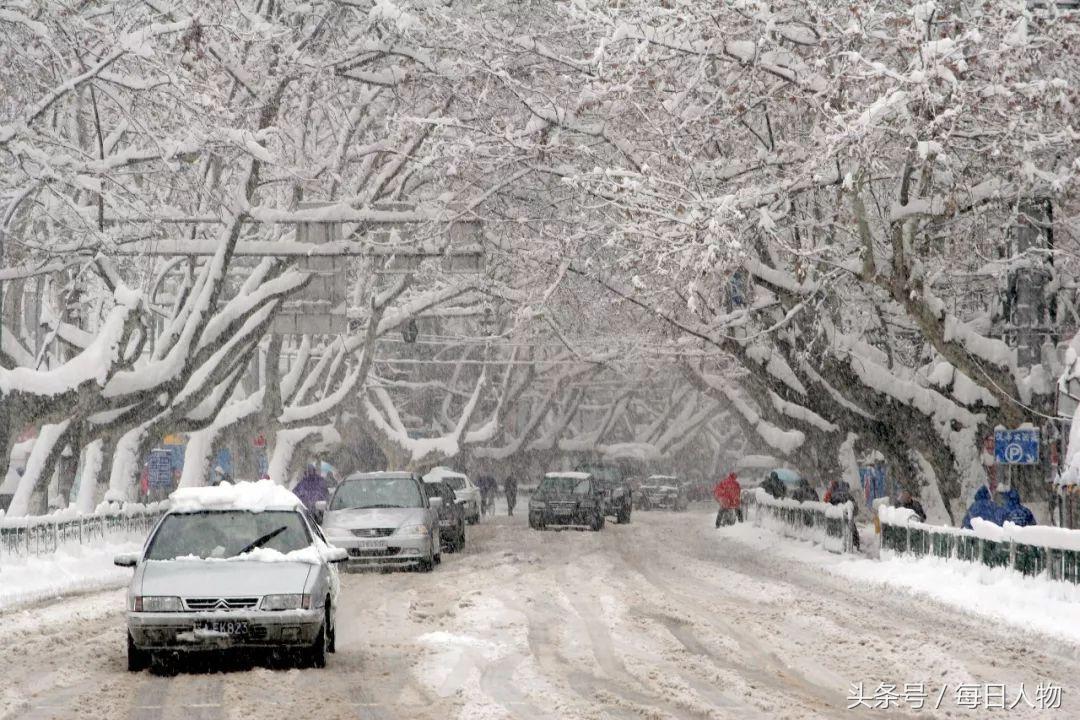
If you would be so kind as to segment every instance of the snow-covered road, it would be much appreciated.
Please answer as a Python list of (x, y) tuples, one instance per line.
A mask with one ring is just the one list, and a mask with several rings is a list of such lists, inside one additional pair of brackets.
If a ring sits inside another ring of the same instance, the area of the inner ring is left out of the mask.
[[(204, 718), (691, 718), (802, 718), (915, 716), (908, 709), (847, 710), (851, 683), (863, 682), (868, 695), (881, 683), (924, 683), (930, 705), (945, 686), (941, 709), (918, 716), (979, 715), (956, 707), (956, 687), (962, 683), (1005, 685), (1011, 704), (1022, 681), (1031, 700), (1040, 681), (1062, 685), (1061, 718), (1080, 715), (1080, 648), (1044, 637), (1025, 637), (1020, 631), (879, 586), (859, 585), (824, 570), (816, 549), (772, 552), (746, 539), (750, 532), (718, 533), (706, 508), (684, 514), (636, 513), (631, 526), (608, 525), (603, 532), (530, 532), (523, 517), (499, 517), (471, 529), (467, 552), (448, 556), (434, 574), (345, 575), (339, 618), (339, 650), (323, 672), (238, 667), (219, 674), (192, 668), (172, 678), (125, 672), (120, 591), (98, 593), (0, 615), (0, 718), (122, 718), (134, 720), (196, 720)], [(1007, 717), (1047, 717), (1021, 703)]]

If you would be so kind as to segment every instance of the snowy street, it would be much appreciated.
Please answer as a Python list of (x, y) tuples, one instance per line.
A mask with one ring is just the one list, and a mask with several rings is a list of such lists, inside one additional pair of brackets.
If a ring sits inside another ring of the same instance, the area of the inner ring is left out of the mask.
[[(1040, 681), (1062, 685), (1061, 717), (1072, 716), (1079, 694), (1080, 660), (1076, 649), (894, 591), (856, 584), (821, 570), (838, 559), (810, 546), (779, 539), (748, 526), (714, 531), (710, 509), (699, 505), (686, 514), (636, 512), (630, 526), (609, 525), (601, 532), (531, 532), (524, 516), (498, 516), (470, 529), (467, 551), (446, 556), (436, 572), (343, 575), (337, 652), (325, 670), (276, 670), (242, 665), (214, 674), (192, 664), (172, 678), (125, 671), (121, 590), (92, 594), (0, 614), (0, 717), (33, 719), (86, 717), (164, 720), (215, 718), (805, 718), (909, 715), (907, 710), (848, 710), (851, 683), (863, 682), (869, 692), (880, 683), (924, 683), (930, 706), (947, 683), (939, 712), (922, 711), (923, 718), (957, 711), (954, 688), (961, 683), (1006, 686), (1011, 697), (1023, 682), (1030, 698)], [(1007, 717), (1046, 716), (1021, 703)]]

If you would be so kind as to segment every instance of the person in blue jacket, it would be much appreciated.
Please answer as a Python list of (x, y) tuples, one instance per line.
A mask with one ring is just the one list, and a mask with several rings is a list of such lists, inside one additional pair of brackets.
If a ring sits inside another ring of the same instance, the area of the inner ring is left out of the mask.
[(1020, 496), (1016, 489), (1010, 489), (1001, 494), (1004, 502), (1003, 513), (1004, 521), (1008, 521), (1020, 526), (1036, 525), (1036, 521), (1031, 510), (1022, 504)]
[(984, 485), (976, 491), (974, 500), (968, 509), (962, 523), (963, 528), (972, 529), (971, 518), (980, 518), (998, 525), (1002, 525), (1004, 520), (1002, 508), (991, 499), (989, 489)]

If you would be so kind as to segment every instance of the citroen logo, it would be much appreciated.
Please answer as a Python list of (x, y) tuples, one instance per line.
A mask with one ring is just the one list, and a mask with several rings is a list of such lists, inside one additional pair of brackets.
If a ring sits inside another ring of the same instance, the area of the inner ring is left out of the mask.
[(220, 599), (214, 606), (214, 610), (224, 610), (229, 608), (228, 602), (224, 599)]

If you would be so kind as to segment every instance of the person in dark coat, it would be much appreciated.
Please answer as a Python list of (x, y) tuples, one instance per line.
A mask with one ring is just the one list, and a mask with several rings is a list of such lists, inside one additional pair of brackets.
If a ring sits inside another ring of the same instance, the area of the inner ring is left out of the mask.
[(512, 476), (508, 476), (504, 482), (504, 492), (506, 497), (508, 508), (508, 515), (513, 517), (513, 511), (516, 504), (517, 486), (516, 479)]
[(1027, 526), (1036, 524), (1034, 516), (1031, 510), (1022, 504), (1020, 496), (1016, 489), (1007, 489), (1002, 495), (1004, 505), (1002, 510), (1003, 516), (1003, 521), (1011, 522), (1019, 526)]
[(898, 499), (897, 507), (905, 508), (913, 511), (920, 522), (926, 522), (926, 514), (920, 502), (914, 498), (911, 492), (905, 489), (901, 491), (900, 495)]
[(485, 515), (489, 513), (494, 503), (497, 486), (494, 477), (487, 475), (482, 475), (477, 478), (477, 484), (481, 494), (481, 512)]
[(836, 505), (841, 505), (848, 502), (852, 502), (853, 507), (852, 512), (852, 524), (851, 522), (853, 545), (856, 550), (860, 550), (860, 537), (854, 519), (858, 511), (858, 507), (854, 502), (850, 489), (850, 485), (845, 481), (838, 481), (835, 487), (829, 495), (829, 504)]
[(799, 502), (819, 501), (819, 497), (816, 491), (810, 484), (808, 480), (804, 478), (800, 478), (798, 485), (792, 493), (791, 498)]
[(979, 518), (998, 525), (1002, 525), (1004, 520), (1002, 508), (992, 500), (989, 489), (984, 485), (976, 491), (974, 499), (963, 519), (962, 528), (972, 529), (971, 519)]
[(314, 463), (308, 465), (301, 479), (293, 489), (293, 492), (310, 511), (315, 512), (315, 503), (329, 501), (329, 491), (325, 480), (318, 470)]
[(783, 499), (786, 495), (786, 488), (784, 484), (779, 478), (775, 472), (770, 472), (767, 478), (761, 483), (761, 488), (765, 490), (768, 494), (777, 499)]

